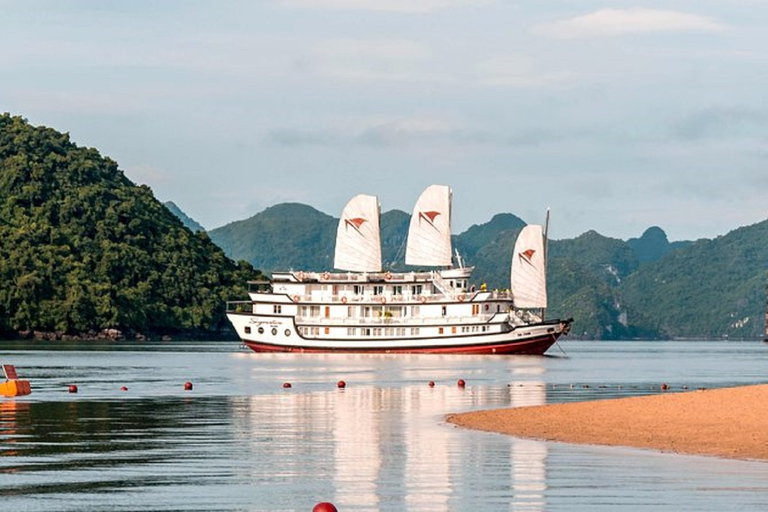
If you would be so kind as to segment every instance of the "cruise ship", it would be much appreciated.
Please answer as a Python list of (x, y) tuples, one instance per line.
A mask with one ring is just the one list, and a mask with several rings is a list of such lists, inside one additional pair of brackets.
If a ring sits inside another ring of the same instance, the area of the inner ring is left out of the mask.
[(338, 225), (333, 269), (324, 272), (295, 270), (274, 272), (268, 280), (249, 282), (249, 300), (227, 302), (227, 316), (245, 345), (257, 352), (339, 352), (485, 354), (544, 354), (559, 338), (570, 330), (572, 319), (544, 319), (547, 304), (546, 281), (546, 234), (542, 225), (527, 225), (518, 236), (511, 259), (510, 290), (491, 290), (471, 284), (472, 267), (465, 267), (458, 254), (453, 255), (450, 229), (452, 193), (448, 186), (432, 185), (421, 194), (411, 216), (405, 253), (405, 264), (414, 271), (389, 271), (382, 268), (379, 222), (380, 206), (376, 196), (356, 195), (344, 208)]

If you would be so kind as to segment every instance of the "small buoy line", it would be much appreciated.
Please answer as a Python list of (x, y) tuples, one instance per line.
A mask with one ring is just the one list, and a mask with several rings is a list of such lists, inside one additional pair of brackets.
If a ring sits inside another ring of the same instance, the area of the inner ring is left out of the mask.
[[(75, 394), (79, 392), (79, 388), (77, 384), (68, 384), (67, 389), (69, 393)], [(348, 383), (344, 380), (338, 380), (335, 385), (339, 389), (345, 389)], [(192, 382), (187, 381), (183, 385), (183, 389), (186, 391), (191, 391), (194, 387)], [(466, 388), (466, 381), (463, 379), (458, 379), (456, 383), (458, 388)], [(293, 389), (293, 384), (289, 381), (284, 381), (282, 384), (282, 388), (287, 389)], [(436, 386), (435, 381), (431, 380), (427, 382), (428, 387), (433, 388)], [(120, 391), (125, 392), (130, 389), (124, 385), (119, 388)]]
[[(518, 382), (507, 384), (507, 388), (544, 388), (554, 390), (562, 390), (567, 393), (579, 390), (583, 390), (591, 395), (598, 395), (603, 392), (613, 392), (618, 391), (621, 396), (626, 396), (635, 394), (642, 395), (657, 392), (699, 390), (705, 390), (709, 388), (698, 386), (679, 385), (674, 387), (666, 382), (656, 384), (652, 383), (624, 384), (608, 384), (582, 383), (560, 384), (554, 383), (550, 384), (533, 382)], [(28, 382), (15, 379), (8, 379), (4, 384), (6, 388), (0, 388), (0, 396), (10, 397), (27, 395), (31, 393), (31, 387)], [(79, 392), (78, 384), (66, 384), (69, 393), (75, 394)], [(347, 381), (338, 379), (335, 386), (340, 390), (347, 389)], [(457, 389), (465, 389), (467, 385), (466, 379), (460, 378), (456, 382)], [(194, 387), (192, 382), (188, 381), (183, 384), (184, 391), (192, 391)], [(293, 385), (290, 381), (286, 381), (281, 384), (283, 389), (292, 389)], [(426, 383), (429, 388), (433, 388), (437, 385), (434, 380), (430, 380)], [(123, 392), (127, 392), (129, 388), (124, 385), (118, 389)], [(16, 371), (9, 367), (8, 373)], [(15, 372), (8, 376), (15, 376)]]
[[(79, 392), (79, 387), (75, 384), (68, 384), (67, 387), (69, 393), (75, 394)], [(183, 388), (185, 391), (189, 391), (193, 390), (193, 382), (188, 381), (183, 384)], [(124, 392), (129, 390), (128, 386), (123, 385), (119, 389)]]
[[(684, 391), (695, 389), (696, 390), (706, 390), (706, 387), (692, 387), (685, 385), (674, 387), (667, 383), (626, 385), (616, 384), (612, 385), (604, 384), (591, 384), (587, 383), (575, 384), (550, 384), (530, 382), (518, 382), (507, 384), (507, 388), (545, 388), (555, 390), (586, 390), (590, 393), (600, 392), (592, 390), (622, 390), (625, 394), (635, 392), (644, 393), (650, 391), (659, 391), (663, 392), (675, 390)], [(74, 394), (79, 392), (79, 388), (77, 384), (67, 384), (68, 392)], [(460, 389), (466, 388), (467, 384), (465, 379), (461, 378), (456, 381), (456, 386)], [(338, 380), (335, 384), (338, 389), (347, 389), (347, 382), (344, 380)], [(194, 387), (192, 382), (188, 381), (183, 384), (184, 391), (191, 391)], [(287, 389), (293, 389), (293, 383), (285, 380), (282, 384), (282, 388)], [(434, 388), (436, 384), (435, 380), (431, 380), (426, 383), (429, 388)], [(119, 389), (124, 392), (129, 390), (128, 386), (123, 385)]]

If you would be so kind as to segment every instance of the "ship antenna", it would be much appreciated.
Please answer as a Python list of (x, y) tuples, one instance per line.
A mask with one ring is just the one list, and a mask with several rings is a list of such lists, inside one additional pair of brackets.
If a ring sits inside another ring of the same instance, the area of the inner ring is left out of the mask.
[[(544, 272), (546, 273), (548, 258), (548, 236), (550, 217), (550, 209), (548, 206), (546, 213), (545, 223), (543, 236), (544, 238), (543, 242), (544, 248)], [(542, 308), (541, 315), (542, 321), (545, 320), (546, 314), (546, 308)]]
[(454, 248), (456, 258), (457, 262), (459, 268), (464, 268), (464, 263), (460, 254), (457, 248)]
[(545, 269), (546, 267), (548, 252), (548, 235), (550, 216), (550, 208), (548, 207), (546, 211), (546, 216), (543, 236), (544, 236), (544, 257)]

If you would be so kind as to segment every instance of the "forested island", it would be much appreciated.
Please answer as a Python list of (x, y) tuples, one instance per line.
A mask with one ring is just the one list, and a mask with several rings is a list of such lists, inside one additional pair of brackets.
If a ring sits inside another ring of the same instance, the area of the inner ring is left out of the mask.
[(79, 147), (66, 135), (49, 128), (31, 126), (25, 119), (6, 114), (0, 116), (0, 332), (5, 337), (84, 338), (111, 337), (234, 337), (224, 314), (224, 302), (245, 295), (245, 282), (258, 274), (249, 263), (232, 261), (201, 231), (194, 233), (154, 197), (150, 187), (133, 184), (119, 168), (117, 163), (91, 148)]

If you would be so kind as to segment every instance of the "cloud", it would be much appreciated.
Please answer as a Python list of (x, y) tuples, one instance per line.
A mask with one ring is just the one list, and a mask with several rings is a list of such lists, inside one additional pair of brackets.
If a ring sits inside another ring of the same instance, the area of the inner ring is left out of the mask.
[(493, 0), (279, 0), (281, 5), (292, 8), (332, 10), (359, 10), (414, 14), (435, 12), (441, 10), (470, 6), (482, 6)]
[(432, 54), (429, 48), (420, 43), (409, 40), (398, 40), (332, 39), (317, 43), (312, 49), (310, 58), (301, 60), (298, 70), (312, 73), (329, 78), (346, 81), (383, 81), (406, 82), (439, 80), (439, 77), (433, 76), (425, 69)]
[(691, 141), (714, 137), (721, 137), (741, 133), (750, 130), (761, 132), (764, 137), (766, 133), (765, 127), (768, 122), (768, 110), (764, 109), (741, 107), (713, 107), (695, 113), (684, 118), (673, 127), (673, 134), (679, 139)]
[(677, 32), (686, 31), (709, 32), (720, 32), (726, 30), (727, 26), (712, 18), (678, 11), (659, 10), (640, 8), (631, 9), (602, 9), (592, 13), (563, 20), (536, 26), (534, 32), (548, 36), (560, 38), (572, 38), (618, 36), (657, 32)]
[(358, 141), (364, 144), (378, 146), (429, 145), (434, 144), (438, 145), (447, 144), (455, 145), (478, 144), (484, 144), (489, 142), (490, 138), (486, 133), (458, 128), (444, 121), (427, 118), (409, 118), (370, 127), (360, 134)]
[(277, 145), (289, 147), (310, 146), (336, 146), (343, 145), (378, 147), (434, 146), (447, 145), (451, 146), (493, 144), (495, 139), (488, 133), (480, 130), (471, 130), (439, 118), (427, 116), (371, 121), (348, 124), (343, 127), (311, 128), (286, 128), (274, 129), (267, 132), (267, 140)]
[(606, 135), (598, 130), (582, 127), (571, 129), (540, 127), (495, 131), (487, 129), (470, 127), (436, 116), (414, 116), (396, 119), (371, 119), (322, 128), (278, 128), (270, 130), (266, 133), (266, 140), (273, 145), (288, 147), (353, 146), (379, 148), (404, 147), (441, 147), (492, 146), (502, 148), (534, 148), (551, 145), (600, 141)]
[(267, 139), (271, 142), (281, 146), (293, 147), (310, 146), (321, 146), (334, 144), (340, 141), (338, 135), (329, 131), (286, 128), (282, 128), (267, 131)]
[(566, 82), (570, 75), (564, 72), (560, 73), (543, 73), (538, 70), (536, 65), (529, 58), (512, 55), (498, 55), (486, 58), (477, 63), (475, 67), (479, 84), (489, 86), (497, 86), (523, 88), (546, 87)]

